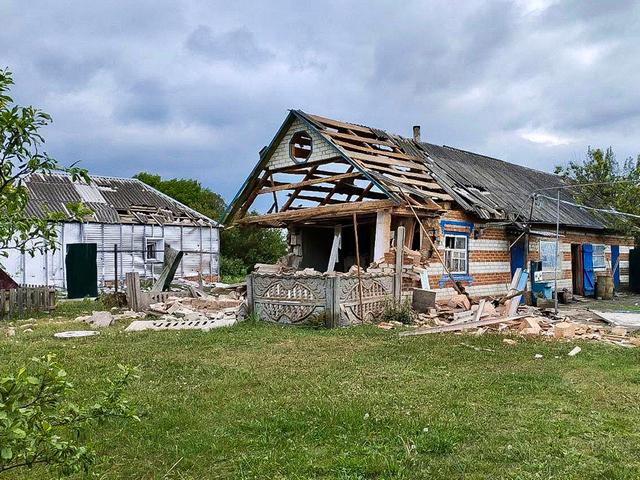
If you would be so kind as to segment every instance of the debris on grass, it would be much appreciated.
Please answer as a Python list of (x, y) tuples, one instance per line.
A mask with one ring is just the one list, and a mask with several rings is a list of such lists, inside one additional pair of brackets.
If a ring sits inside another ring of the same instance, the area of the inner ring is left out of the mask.
[(578, 346), (575, 347), (575, 348), (571, 350), (568, 354), (568, 356), (574, 356), (581, 352), (581, 348)]

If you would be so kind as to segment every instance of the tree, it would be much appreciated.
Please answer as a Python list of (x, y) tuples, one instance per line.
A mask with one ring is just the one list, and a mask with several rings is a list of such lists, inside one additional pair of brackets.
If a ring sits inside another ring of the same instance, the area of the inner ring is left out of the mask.
[(225, 276), (242, 276), (252, 269), (256, 263), (274, 263), (287, 253), (286, 244), (279, 229), (262, 228), (253, 226), (240, 226), (235, 228), (224, 230), (221, 237), (221, 249), (222, 253), (221, 264), (221, 274)]
[[(39, 130), (51, 122), (51, 116), (31, 106), (25, 107), (13, 105), (13, 99), (7, 94), (14, 83), (11, 72), (6, 68), (0, 71), (0, 249), (15, 248), (33, 255), (36, 251), (45, 249), (56, 250), (56, 238), (55, 223), (65, 218), (64, 214), (45, 211), (42, 219), (28, 216), (25, 209), (29, 195), (23, 181), (26, 176), (36, 173), (50, 173), (54, 171), (64, 171), (71, 174), (74, 180), (82, 178), (89, 183), (87, 171), (74, 166), (63, 168), (42, 149), (45, 141)], [(68, 209), (74, 218), (80, 218), (91, 212), (78, 204), (69, 204)]]
[(191, 179), (178, 179), (162, 180), (161, 176), (143, 172), (137, 174), (133, 177), (156, 189), (189, 207), (210, 218), (216, 220), (221, 218), (226, 207), (224, 201), (221, 196), (207, 188), (202, 186), (198, 181)]
[[(555, 172), (571, 183), (580, 184), (588, 184), (571, 190), (574, 197), (578, 202), (602, 209), (614, 209), (621, 212), (640, 215), (640, 154), (636, 159), (629, 157), (620, 165), (611, 147), (605, 150), (599, 149), (593, 149), (589, 147), (585, 159), (581, 162), (571, 161), (563, 166), (556, 166)], [(628, 217), (609, 215), (605, 214), (613, 226), (620, 231), (635, 231), (638, 239), (638, 227), (640, 223), (637, 219)]]
[[(224, 229), (221, 235), (221, 249), (220, 270), (221, 276), (244, 276), (257, 263), (273, 263), (286, 254), (286, 244), (279, 229), (268, 229), (249, 226), (244, 226), (231, 229)], [(191, 208), (215, 220), (220, 219), (227, 206), (222, 197), (205, 187), (195, 180), (187, 179), (180, 179), (162, 180), (161, 176), (142, 172), (134, 177)]]
[(65, 475), (82, 471), (87, 472), (96, 459), (92, 446), (82, 441), (90, 427), (114, 417), (138, 419), (134, 409), (122, 396), (128, 383), (137, 376), (136, 369), (119, 365), (120, 375), (114, 380), (107, 380), (107, 388), (95, 403), (82, 407), (70, 402), (68, 397), (74, 386), (68, 381), (66, 373), (53, 354), (40, 358), (33, 358), (28, 366), (22, 367), (12, 374), (0, 375), (0, 472), (23, 467), (30, 468), (38, 464), (47, 464), (58, 468), (60, 474)]

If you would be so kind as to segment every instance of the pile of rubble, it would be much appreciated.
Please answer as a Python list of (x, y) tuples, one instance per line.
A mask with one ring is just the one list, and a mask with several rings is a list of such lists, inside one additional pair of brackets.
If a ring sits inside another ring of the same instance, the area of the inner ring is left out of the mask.
[[(600, 315), (584, 315), (585, 311), (578, 319), (560, 314), (557, 318), (552, 310), (523, 305), (511, 305), (503, 299), (483, 299), (473, 305), (465, 295), (457, 295), (447, 302), (438, 302), (426, 313), (420, 313), (415, 320), (411, 330), (400, 332), (401, 336), (464, 331), (477, 335), (492, 332), (507, 334), (518, 334), (525, 337), (551, 337), (565, 339), (581, 339), (602, 341), (628, 347), (640, 346), (640, 338), (630, 336), (627, 328), (619, 326), (611, 327), (602, 323)], [(378, 326), (387, 329), (395, 325), (384, 323)]]
[(149, 329), (155, 330), (172, 329), (197, 329), (206, 330), (219, 327), (232, 325), (246, 316), (246, 303), (239, 293), (232, 291), (226, 294), (209, 295), (199, 291), (197, 298), (187, 297), (169, 296), (164, 302), (151, 304), (147, 310), (148, 313), (159, 315), (159, 320), (134, 321), (125, 331), (137, 331)]

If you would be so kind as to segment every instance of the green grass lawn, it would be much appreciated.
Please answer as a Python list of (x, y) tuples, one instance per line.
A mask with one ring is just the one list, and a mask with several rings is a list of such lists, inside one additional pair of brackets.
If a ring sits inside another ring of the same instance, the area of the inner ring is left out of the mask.
[[(139, 365), (141, 378), (132, 384), (129, 395), (145, 413), (141, 422), (119, 420), (90, 432), (101, 456), (95, 471), (101, 479), (208, 479), (212, 478), (263, 479), (354, 479), (475, 478), (544, 479), (640, 478), (640, 350), (589, 342), (578, 343), (583, 351), (576, 357), (565, 356), (576, 344), (537, 340), (519, 340), (518, 346), (503, 345), (501, 336), (438, 335), (398, 338), (397, 333), (368, 326), (330, 331), (245, 324), (209, 332), (183, 331), (125, 333), (122, 326), (105, 329), (99, 337), (70, 340), (53, 339), (54, 331), (80, 328), (74, 323), (53, 323), (41, 318), (34, 331), (0, 339), (0, 371), (8, 371), (34, 355), (56, 352), (77, 388), (77, 400), (89, 399), (104, 386), (104, 378), (119, 363)], [(54, 472), (43, 467), (7, 473), (5, 478), (55, 478)]]

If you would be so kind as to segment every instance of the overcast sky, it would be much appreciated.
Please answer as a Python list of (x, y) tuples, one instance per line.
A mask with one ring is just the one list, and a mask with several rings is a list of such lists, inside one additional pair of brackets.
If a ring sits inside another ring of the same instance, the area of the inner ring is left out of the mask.
[(258, 151), (270, 141), (291, 108), (409, 136), (413, 125), (421, 125), (423, 141), (465, 149), (551, 172), (556, 164), (583, 157), (588, 147), (612, 147), (620, 160), (640, 152), (640, 1), (558, 1), (546, 0), (490, 1), (274, 1), (106, 0), (98, 2), (83, 0), (0, 0), (0, 65), (11, 68), (16, 84), (12, 94), (17, 103), (34, 105), (53, 115), (54, 123), (45, 130), (48, 153), (64, 164), (79, 161), (94, 174), (128, 176), (144, 170), (168, 178), (195, 178), (230, 201), (257, 160)]

